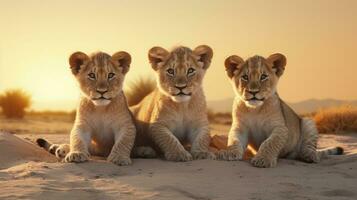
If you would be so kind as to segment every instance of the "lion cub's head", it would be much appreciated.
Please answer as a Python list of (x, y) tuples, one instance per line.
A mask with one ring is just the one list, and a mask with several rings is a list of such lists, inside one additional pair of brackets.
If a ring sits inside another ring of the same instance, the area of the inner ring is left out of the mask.
[(71, 70), (74, 75), (79, 83), (81, 90), (85, 97), (86, 97), (92, 101), (94, 105), (99, 106), (104, 106), (109, 104), (113, 98), (115, 98), (122, 90), (123, 81), (126, 73), (128, 72), (131, 61), (131, 56), (127, 53), (122, 51), (118, 52), (111, 56), (105, 53), (101, 52), (95, 53), (89, 56), (84, 53), (80, 52), (76, 52), (71, 55), (69, 59)]
[(186, 47), (178, 47), (169, 52), (163, 48), (159, 47), (154, 47), (149, 50), (148, 55), (152, 68), (156, 71), (157, 75), (158, 86), (161, 92), (170, 97), (174, 102), (184, 102), (190, 100), (192, 94), (194, 94), (196, 90), (202, 86), (202, 80), (206, 71), (210, 65), (211, 59), (213, 55), (213, 52), (211, 48), (205, 45), (201, 45), (192, 50)]
[(245, 102), (246, 106), (255, 108), (263, 105), (264, 101), (274, 94), (277, 86), (278, 80), (283, 73), (285, 68), (286, 63), (286, 59), (284, 55), (278, 53), (270, 56), (266, 58), (259, 56), (255, 56), (250, 58), (245, 61), (240, 57), (235, 55), (228, 57), (225, 61), (225, 66), (228, 77), (232, 80), (233, 86), (237, 96)]

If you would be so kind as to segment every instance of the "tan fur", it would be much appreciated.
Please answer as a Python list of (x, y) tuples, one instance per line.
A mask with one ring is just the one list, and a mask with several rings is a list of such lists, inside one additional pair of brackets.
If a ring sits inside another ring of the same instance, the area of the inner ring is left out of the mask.
[[(131, 59), (129, 54), (125, 52), (119, 52), (111, 56), (102, 52), (96, 53), (89, 57), (85, 54), (81, 52), (77, 52), (71, 55), (70, 60), (71, 69), (79, 84), (81, 89), (82, 95), (77, 111), (76, 119), (70, 135), (70, 148), (69, 152), (64, 159), (65, 162), (83, 162), (88, 160), (90, 155), (103, 156), (108, 156), (107, 160), (118, 165), (127, 165), (131, 163), (130, 157), (130, 153), (134, 143), (136, 130), (133, 119), (127, 105), (125, 97), (122, 91), (122, 87), (125, 75), (129, 69)], [(67, 150), (59, 148), (55, 152)]]
[[(154, 47), (149, 52), (149, 59), (157, 75), (157, 88), (147, 96), (137, 105), (131, 108), (137, 122), (137, 137), (135, 151), (138, 156), (144, 156), (146, 155), (139, 155), (143, 153), (149, 156), (156, 153), (147, 147), (153, 147), (157, 152), (162, 152), (167, 160), (176, 161), (188, 161), (194, 159), (214, 158), (214, 155), (210, 153), (208, 149), (210, 141), (209, 126), (206, 111), (206, 102), (202, 86), (202, 82), (205, 73), (210, 64), (213, 53), (210, 47), (202, 45), (198, 47), (193, 51), (185, 47), (179, 47), (170, 52), (160, 47)], [(185, 145), (190, 146), (189, 152), (185, 149)], [(174, 74), (168, 74), (169, 69), (174, 72)], [(180, 89), (182, 93), (178, 96)]]
[[(280, 54), (274, 54), (266, 59), (259, 56), (255, 56), (245, 61), (237, 56), (231, 56), (226, 59), (225, 65), (228, 77), (230, 78), (236, 93), (232, 114), (233, 120), (232, 126), (228, 137), (228, 150), (219, 152), (219, 158), (225, 160), (241, 160), (248, 144), (259, 150), (251, 162), (255, 167), (272, 167), (276, 166), (278, 157), (298, 159), (308, 162), (319, 162), (320, 158), (329, 153), (334, 154), (338, 153), (337, 149), (324, 151), (317, 151), (316, 147), (317, 145), (318, 132), (313, 121), (309, 119), (302, 119), (286, 104), (280, 99), (276, 91), (276, 87), (280, 76), (283, 74), (286, 63), (286, 57)], [(264, 73), (267, 77), (262, 76)]]

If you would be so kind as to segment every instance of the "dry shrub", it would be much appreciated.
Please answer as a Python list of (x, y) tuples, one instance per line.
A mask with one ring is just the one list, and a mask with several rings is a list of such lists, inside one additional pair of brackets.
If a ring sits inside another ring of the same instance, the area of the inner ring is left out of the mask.
[(8, 90), (2, 95), (0, 95), (0, 107), (2, 107), (3, 114), (8, 118), (23, 118), (25, 114), (25, 109), (31, 106), (31, 98), (28, 94), (21, 90), (17, 89), (14, 90)]
[(142, 99), (156, 89), (156, 82), (154, 79), (150, 78), (145, 78), (141, 77), (133, 81), (128, 84), (128, 88), (124, 90), (125, 95), (129, 106), (137, 105)]
[(347, 132), (357, 132), (357, 108), (354, 108), (350, 106), (344, 106), (340, 107), (324, 109), (323, 109), (317, 112), (314, 117), (313, 117), (316, 123), (318, 129), (320, 133), (326, 133)]

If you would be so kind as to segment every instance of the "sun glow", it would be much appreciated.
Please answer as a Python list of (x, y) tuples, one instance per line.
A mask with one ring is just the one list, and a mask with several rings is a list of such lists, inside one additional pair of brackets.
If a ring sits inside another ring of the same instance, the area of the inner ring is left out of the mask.
[[(15, 1), (2, 1), (0, 8), (0, 24), (2, 25), (0, 41), (0, 92), (10, 88), (20, 88), (29, 92), (35, 101), (78, 100), (79, 91), (68, 67), (68, 55), (78, 50), (89, 53), (101, 50), (111, 54), (120, 50), (128, 51), (132, 56), (132, 65), (126, 79), (129, 81), (141, 76), (152, 76), (152, 70), (147, 59), (147, 50), (154, 46), (169, 48), (178, 45), (185, 45), (193, 48), (201, 44), (208, 44), (215, 50), (211, 66), (206, 75), (204, 83), (205, 92), (208, 100), (216, 100), (230, 98), (234, 95), (223, 66), (224, 59), (229, 55), (238, 54), (244, 58), (257, 54), (266, 56), (279, 51), (287, 56), (288, 64), (279, 86), (279, 92), (287, 101), (292, 102), (312, 98), (322, 98), (357, 99), (357, 93), (350, 92), (346, 85), (355, 85), (354, 53), (357, 45), (357, 20), (356, 15), (357, 1), (346, 1), (342, 4), (335, 1), (279, 1), (274, 4), (262, 2), (228, 0), (223, 3), (219, 1), (208, 1), (204, 5), (199, 1), (190, 1), (190, 7), (185, 3), (175, 3), (164, 1), (111, 1), (110, 7), (101, 1), (50, 1), (32, 0), (19, 3)], [(301, 84), (301, 77), (304, 77), (304, 84)], [(245, 8), (238, 12), (236, 8)], [(318, 75), (319, 81), (315, 82)]]

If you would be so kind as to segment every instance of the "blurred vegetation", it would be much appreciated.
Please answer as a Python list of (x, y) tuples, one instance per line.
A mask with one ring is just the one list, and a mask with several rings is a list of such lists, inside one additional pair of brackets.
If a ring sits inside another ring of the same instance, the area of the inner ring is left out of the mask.
[(357, 132), (357, 108), (356, 108), (349, 106), (341, 106), (343, 107), (339, 107), (324, 109), (319, 110), (313, 117), (314, 120), (320, 133), (329, 133), (352, 132)]
[(144, 98), (153, 91), (154, 91), (156, 87), (156, 83), (155, 79), (151, 78), (145, 78), (141, 77), (133, 81), (128, 84), (128, 88), (125, 89), (124, 92), (129, 106), (137, 105)]
[(26, 109), (30, 107), (31, 105), (31, 96), (22, 90), (18, 89), (14, 89), (12, 90), (8, 90), (4, 92), (4, 93), (0, 95), (0, 106), (2, 109), (3, 114), (8, 118), (23, 118), (26, 112)]

